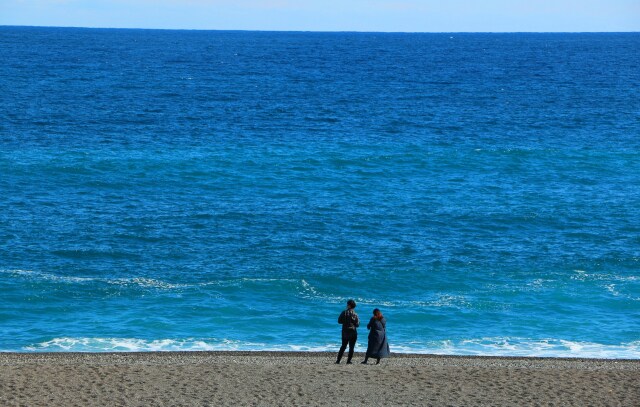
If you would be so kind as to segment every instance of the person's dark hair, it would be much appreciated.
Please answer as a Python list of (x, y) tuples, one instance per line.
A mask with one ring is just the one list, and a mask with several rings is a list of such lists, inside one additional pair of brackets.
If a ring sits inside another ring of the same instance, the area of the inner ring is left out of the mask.
[(347, 301), (347, 306), (350, 308), (355, 308), (356, 306), (356, 302), (352, 299), (351, 299)]
[(381, 312), (378, 308), (376, 308), (373, 310), (373, 314), (374, 316), (377, 320), (381, 320), (383, 318), (383, 314)]

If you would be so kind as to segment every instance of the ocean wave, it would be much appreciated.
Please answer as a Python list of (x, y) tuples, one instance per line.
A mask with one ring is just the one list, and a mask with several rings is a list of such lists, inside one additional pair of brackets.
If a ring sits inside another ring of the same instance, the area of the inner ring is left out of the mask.
[[(372, 307), (422, 309), (430, 308), (483, 309), (505, 309), (510, 307), (506, 304), (474, 300), (462, 295), (456, 295), (445, 293), (438, 293), (433, 295), (433, 299), (421, 300), (404, 300), (377, 298), (357, 296), (353, 298), (360, 306), (364, 305)], [(325, 293), (309, 283), (305, 279), (301, 279), (299, 294), (302, 298), (317, 300), (331, 304), (340, 304), (345, 302), (347, 298), (333, 294)]]
[(611, 295), (633, 301), (640, 301), (640, 297), (634, 294), (637, 292), (636, 287), (640, 281), (640, 276), (634, 275), (622, 275), (602, 273), (589, 273), (584, 270), (576, 269), (571, 277), (572, 280), (583, 282), (592, 282), (598, 285)]
[(347, 300), (336, 295), (327, 294), (319, 292), (318, 289), (309, 283), (303, 278), (300, 282), (300, 286), (298, 294), (301, 297), (306, 299), (319, 300), (326, 303), (341, 303)]
[[(244, 288), (260, 286), (268, 287), (274, 284), (281, 288), (283, 283), (289, 285), (292, 290), (297, 290), (297, 295), (302, 298), (320, 301), (326, 304), (343, 304), (347, 298), (334, 294), (325, 292), (311, 284), (305, 279), (281, 278), (253, 278), (247, 277), (215, 280), (191, 283), (176, 283), (154, 278), (138, 277), (97, 277), (63, 276), (51, 273), (28, 270), (0, 270), (0, 273), (10, 274), (26, 278), (64, 284), (80, 284), (84, 285), (99, 284), (110, 286), (115, 286), (164, 291), (176, 291), (205, 289), (209, 287), (223, 288)], [(354, 298), (358, 304), (373, 307), (418, 309), (423, 308), (453, 308), (464, 309), (484, 305), (475, 303), (464, 296), (440, 293), (428, 300), (403, 300), (376, 298), (356, 296)]]
[[(588, 358), (617, 359), (640, 359), (640, 341), (615, 345), (554, 339), (537, 340), (525, 338), (478, 338), (457, 341), (447, 340), (391, 344), (391, 353), (404, 354), (424, 354), (480, 356)], [(286, 351), (335, 352), (340, 344), (335, 343), (315, 344), (276, 344), (212, 338), (160, 339), (118, 338), (96, 338), (84, 337), (80, 338), (63, 337), (23, 347), (19, 351), (32, 352), (146, 352), (169, 351)]]
[(625, 343), (614, 345), (591, 342), (572, 341), (561, 339), (547, 339), (539, 340), (535, 339), (506, 337), (508, 338), (480, 338), (455, 341), (446, 340), (422, 343), (416, 342), (395, 346), (393, 350), (398, 353), (410, 353), (452, 355), (489, 356), (549, 357), (576, 358), (630, 359), (640, 359), (640, 341)]
[(573, 270), (575, 274), (571, 278), (572, 280), (583, 281), (606, 281), (629, 282), (636, 282), (640, 281), (640, 276), (636, 275), (623, 275), (607, 273), (589, 273), (584, 270), (577, 269)]
[(169, 290), (179, 288), (184, 288), (189, 287), (189, 284), (177, 284), (155, 279), (141, 277), (119, 278), (86, 277), (66, 276), (62, 276), (50, 273), (28, 270), (0, 270), (1, 273), (24, 277), (34, 279), (60, 283), (75, 284), (84, 284), (101, 283), (113, 285), (128, 286), (136, 286), (148, 288), (165, 289)]
[(151, 340), (135, 338), (92, 338), (86, 337), (80, 338), (63, 337), (23, 347), (20, 351), (31, 352), (90, 352), (94, 353), (107, 352), (151, 352), (174, 351), (292, 351), (302, 351), (317, 352), (334, 350), (336, 346), (332, 344), (315, 346), (310, 345), (284, 344), (271, 344), (224, 339), (210, 338), (199, 339), (195, 338), (179, 339), (157, 339)]
[(276, 278), (246, 278), (224, 279), (193, 283), (174, 283), (159, 279), (140, 277), (121, 277), (115, 278), (97, 277), (62, 276), (51, 273), (30, 270), (14, 269), (12, 270), (0, 269), (0, 273), (38, 280), (67, 284), (91, 284), (98, 283), (110, 285), (125, 286), (134, 286), (146, 288), (165, 290), (188, 289), (211, 286), (222, 287), (242, 287), (248, 284), (279, 283), (285, 282), (298, 284), (302, 281), (298, 279)]
[(206, 285), (229, 286), (234, 286), (241, 285), (249, 283), (256, 283), (260, 284), (265, 283), (281, 282), (296, 283), (301, 281), (297, 279), (283, 278), (253, 278), (243, 277), (245, 278), (225, 279), (217, 280), (199, 284), (200, 285)]
[[(424, 300), (402, 300), (377, 298), (357, 296), (353, 298), (360, 306), (365, 306), (383, 308), (400, 308), (417, 309), (440, 308), (469, 309), (494, 309), (501, 310), (509, 308), (508, 304), (485, 301), (474, 300), (462, 295), (454, 295), (446, 293), (436, 293), (432, 299)], [(326, 304), (343, 304), (348, 298), (333, 294), (325, 293), (309, 283), (304, 278), (300, 282), (299, 296), (306, 299), (316, 300)]]

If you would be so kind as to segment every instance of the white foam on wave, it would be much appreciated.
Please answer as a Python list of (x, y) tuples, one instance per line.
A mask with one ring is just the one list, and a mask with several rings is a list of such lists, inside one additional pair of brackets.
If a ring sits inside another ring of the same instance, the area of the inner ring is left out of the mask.
[(579, 269), (573, 270), (575, 274), (571, 276), (571, 280), (582, 281), (606, 281), (604, 282), (613, 281), (618, 282), (631, 283), (640, 281), (640, 276), (636, 275), (623, 275), (608, 273), (588, 273), (587, 271)]
[(16, 269), (0, 269), (0, 273), (4, 274), (20, 276), (30, 276), (36, 273), (37, 272), (32, 271), (32, 270)]
[[(304, 279), (278, 278), (252, 278), (248, 277), (216, 280), (212, 281), (195, 283), (174, 283), (152, 278), (138, 277), (111, 278), (93, 277), (60, 276), (55, 274), (28, 270), (0, 270), (0, 272), (28, 278), (67, 284), (89, 284), (98, 283), (126, 287), (136, 287), (161, 290), (176, 290), (209, 287), (236, 287), (240, 288), (248, 284), (259, 284), (286, 283), (299, 285), (299, 295), (304, 298), (317, 300), (328, 303), (343, 303), (346, 299), (336, 295), (322, 292)], [(393, 308), (409, 307), (414, 308), (444, 307), (465, 308), (470, 306), (469, 300), (464, 296), (442, 293), (432, 300), (420, 301), (386, 300), (382, 299), (359, 297), (353, 298), (360, 304), (380, 307)]]
[(236, 347), (232, 341), (211, 341), (196, 339), (163, 339), (149, 340), (133, 338), (75, 338), (64, 337), (52, 339), (48, 341), (25, 347), (24, 351), (62, 351), (66, 352), (70, 351), (85, 352), (129, 352), (174, 351), (190, 351), (235, 350)]
[[(553, 339), (543, 340), (534, 340), (523, 338), (480, 338), (457, 341), (448, 340), (391, 344), (391, 353), (404, 353), (450, 355), (485, 356), (555, 357), (571, 358), (626, 359), (640, 359), (640, 341), (614, 345)], [(340, 344), (336, 343), (312, 344), (273, 344), (213, 338), (161, 339), (149, 340), (134, 338), (75, 338), (63, 337), (25, 347), (19, 350), (29, 352), (132, 352), (183, 351), (293, 351), (320, 352), (335, 352)]]
[(48, 281), (64, 283), (79, 284), (88, 284), (98, 282), (111, 285), (132, 286), (137, 286), (149, 288), (166, 289), (168, 290), (180, 288), (186, 288), (190, 286), (189, 284), (179, 284), (166, 282), (161, 280), (141, 277), (118, 278), (85, 277), (65, 276), (61, 276), (49, 273), (29, 270), (18, 270), (0, 270), (1, 273)]
[(328, 303), (340, 303), (346, 300), (341, 297), (320, 292), (313, 286), (304, 279), (299, 280), (300, 286), (299, 295), (303, 298), (317, 300)]
[(283, 282), (296, 283), (300, 281), (295, 279), (271, 278), (241, 278), (195, 283), (173, 283), (158, 279), (139, 277), (107, 278), (99, 277), (88, 277), (62, 276), (50, 273), (28, 270), (14, 269), (12, 270), (0, 269), (0, 273), (39, 280), (70, 284), (85, 284), (100, 283), (110, 285), (125, 286), (134, 286), (164, 290), (186, 289), (211, 286), (228, 287), (239, 287), (248, 283), (264, 283)]
[(29, 270), (16, 269), (14, 270), (0, 270), (0, 273), (27, 278), (34, 279), (49, 281), (68, 283), (83, 283), (90, 282), (95, 280), (94, 278), (84, 277), (79, 277), (59, 276), (52, 274)]
[(125, 285), (136, 285), (141, 287), (162, 289), (166, 290), (170, 290), (190, 287), (190, 284), (183, 284), (171, 283), (160, 280), (140, 277), (135, 277), (131, 278), (103, 279), (98, 280), (108, 284)]
[(413, 353), (451, 355), (500, 356), (543, 357), (619, 359), (640, 359), (640, 341), (636, 341), (617, 345), (611, 345), (589, 342), (572, 341), (560, 339), (551, 339), (537, 340), (525, 338), (480, 338), (457, 341), (445, 341), (421, 343), (415, 342), (394, 347), (393, 351), (400, 353)]
[(334, 350), (337, 345), (331, 344), (314, 346), (310, 345), (284, 344), (280, 345), (224, 339), (209, 338), (165, 339), (148, 340), (135, 338), (78, 338), (62, 337), (24, 347), (19, 350), (29, 352), (145, 352), (180, 351), (301, 351), (316, 352)]
[[(357, 297), (353, 298), (358, 304), (376, 307), (395, 308), (421, 308), (440, 307), (467, 308), (471, 306), (471, 302), (465, 296), (442, 293), (436, 296), (433, 300), (422, 301), (410, 300), (406, 301), (400, 300), (389, 300), (366, 297)], [(322, 292), (308, 282), (304, 278), (300, 282), (300, 289), (299, 293), (302, 298), (319, 300), (325, 303), (341, 303), (345, 302), (347, 298)]]
[[(394, 300), (366, 297), (357, 297), (353, 298), (359, 305), (382, 308), (407, 308), (411, 309), (440, 308), (471, 309), (480, 305), (485, 308), (504, 309), (509, 308), (509, 304), (503, 304), (484, 302), (480, 303), (476, 301), (475, 302), (462, 295), (454, 295), (446, 293), (439, 293), (429, 300)], [(299, 296), (306, 299), (316, 300), (324, 303), (337, 304), (341, 304), (345, 302), (347, 298), (323, 292), (312, 285), (303, 278), (300, 282)]]
[(619, 297), (633, 301), (640, 301), (640, 296), (634, 295), (637, 291), (636, 286), (640, 280), (640, 276), (634, 275), (622, 275), (602, 273), (589, 273), (583, 270), (576, 269), (571, 279), (575, 281), (586, 282), (593, 282), (610, 294), (615, 297)]

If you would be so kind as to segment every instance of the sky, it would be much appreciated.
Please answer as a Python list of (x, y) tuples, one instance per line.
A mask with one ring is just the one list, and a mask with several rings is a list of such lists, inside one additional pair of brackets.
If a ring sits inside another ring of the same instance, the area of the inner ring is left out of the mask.
[(436, 32), (609, 32), (640, 31), (640, 0), (108, 0), (0, 0), (0, 25), (61, 26), (92, 27), (231, 30), (322, 31)]

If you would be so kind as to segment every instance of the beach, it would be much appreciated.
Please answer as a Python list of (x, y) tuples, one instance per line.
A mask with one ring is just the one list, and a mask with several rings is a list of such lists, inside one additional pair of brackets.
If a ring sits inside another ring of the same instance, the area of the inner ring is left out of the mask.
[(149, 352), (139, 353), (0, 353), (0, 406), (210, 406), (233, 405), (258, 406), (340, 406), (345, 405), (446, 406), (640, 406), (640, 360), (525, 358), (446, 356), (403, 354), (382, 360), (381, 364), (361, 365), (362, 354), (356, 354), (352, 365), (336, 365), (334, 353), (282, 352)]
[[(0, 270), (0, 407), (11, 406), (550, 406), (640, 406), (640, 291), (638, 240), (640, 229), (640, 97), (640, 32), (401, 33), (288, 31), (131, 29), (0, 25), (0, 90), (0, 192)], [(366, 324), (376, 308), (383, 313), (392, 356), (379, 365), (361, 366), (362, 352), (351, 365), (334, 363), (341, 338), (338, 317), (352, 298), (360, 320), (358, 352), (367, 348)]]

